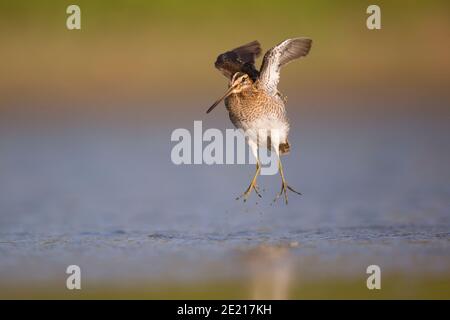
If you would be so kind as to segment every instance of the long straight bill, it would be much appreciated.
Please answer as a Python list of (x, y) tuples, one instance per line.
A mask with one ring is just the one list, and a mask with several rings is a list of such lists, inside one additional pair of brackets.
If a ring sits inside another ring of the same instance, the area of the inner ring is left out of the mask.
[(222, 97), (220, 98), (215, 102), (214, 103), (207, 111), (206, 113), (208, 114), (209, 113), (223, 100), (231, 94), (233, 89), (234, 89), (234, 87), (230, 87)]

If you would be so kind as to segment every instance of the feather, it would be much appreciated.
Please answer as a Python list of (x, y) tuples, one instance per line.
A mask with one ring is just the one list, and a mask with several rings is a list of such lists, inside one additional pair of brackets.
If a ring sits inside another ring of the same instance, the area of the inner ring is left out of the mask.
[(279, 82), (280, 74), (280, 70), (283, 65), (285, 65), (291, 61), (305, 56), (309, 53), (311, 46), (313, 40), (306, 38), (295, 38), (286, 40), (271, 49), (265, 54), (260, 72), (259, 83), (268, 92), (273, 95), (277, 95), (278, 91), (277, 87)]
[(221, 71), (227, 78), (231, 79), (233, 75), (237, 72), (242, 72), (248, 74), (255, 82), (259, 75), (259, 73), (254, 64), (257, 57), (261, 54), (261, 49), (259, 41), (254, 41), (234, 49), (226, 52), (218, 56), (214, 66)]

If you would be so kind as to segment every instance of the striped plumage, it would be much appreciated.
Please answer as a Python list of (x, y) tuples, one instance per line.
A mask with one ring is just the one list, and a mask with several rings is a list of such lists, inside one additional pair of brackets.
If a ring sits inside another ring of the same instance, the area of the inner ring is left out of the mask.
[[(291, 149), (288, 140), (288, 135), (290, 126), (285, 107), (285, 100), (278, 90), (281, 67), (293, 60), (308, 55), (312, 41), (307, 38), (295, 38), (286, 40), (266, 52), (260, 71), (254, 66), (255, 60), (261, 52), (259, 42), (255, 41), (219, 55), (214, 66), (229, 79), (229, 87), (224, 96), (219, 99), (208, 109), (207, 113), (211, 112), (224, 98), (231, 122), (235, 127), (243, 130), (248, 137), (248, 143), (257, 161), (257, 168), (256, 173), (250, 185), (243, 195), (245, 201), (252, 189), (260, 196), (256, 183), (256, 179), (260, 171), (260, 165), (258, 155), (258, 147), (265, 147), (274, 150), (278, 156), (286, 153)], [(282, 188), (280, 193), (277, 197), (284, 193), (287, 204), (287, 189), (297, 192), (286, 184), (280, 159), (279, 161), (279, 169), (282, 180)]]
[(258, 87), (256, 82), (248, 88), (240, 92), (232, 94), (225, 99), (225, 104), (229, 113), (229, 117), (234, 126), (246, 132), (249, 138), (262, 147), (272, 148), (271, 144), (270, 133), (271, 130), (279, 130), (280, 136), (280, 143), (279, 148), (280, 154), (286, 153), (289, 149), (289, 144), (287, 140), (289, 129), (289, 122), (283, 100), (279, 95), (269, 95)]

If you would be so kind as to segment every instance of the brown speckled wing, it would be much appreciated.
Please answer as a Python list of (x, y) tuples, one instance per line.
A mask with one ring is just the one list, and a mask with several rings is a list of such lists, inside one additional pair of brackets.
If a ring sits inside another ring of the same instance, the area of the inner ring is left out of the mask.
[(234, 49), (226, 52), (218, 56), (214, 66), (221, 71), (226, 77), (230, 79), (237, 72), (242, 72), (248, 74), (254, 81), (258, 78), (259, 74), (258, 70), (255, 67), (255, 60), (261, 53), (261, 47), (259, 41), (254, 41)]

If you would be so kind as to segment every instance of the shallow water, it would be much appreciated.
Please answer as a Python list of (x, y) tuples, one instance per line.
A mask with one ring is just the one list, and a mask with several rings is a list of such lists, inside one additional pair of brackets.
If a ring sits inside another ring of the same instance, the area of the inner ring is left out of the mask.
[[(34, 283), (64, 280), (67, 264), (78, 264), (89, 281), (125, 285), (134, 279), (160, 280), (235, 279), (249, 277), (253, 259), (259, 265), (280, 260), (282, 265), (292, 266), (294, 277), (364, 277), (368, 264), (376, 264), (389, 273), (441, 276), (447, 280), (450, 268), (450, 152), (448, 148), (449, 128), (443, 121), (406, 123), (397, 121), (380, 126), (367, 123), (303, 124), (291, 132), (292, 153), (283, 160), (288, 181), (304, 194), (300, 197), (290, 193), (290, 204), (271, 202), (280, 185), (279, 176), (263, 176), (258, 182), (263, 189), (263, 200), (253, 196), (246, 204), (233, 200), (247, 185), (255, 168), (246, 165), (218, 166), (196, 165), (174, 166), (170, 160), (170, 133), (174, 128), (158, 126), (123, 128), (112, 126), (77, 126), (60, 129), (29, 129), (11, 128), (2, 132), (0, 143), (0, 282), (4, 285), (13, 282)], [(192, 128), (192, 120), (185, 127)]]

